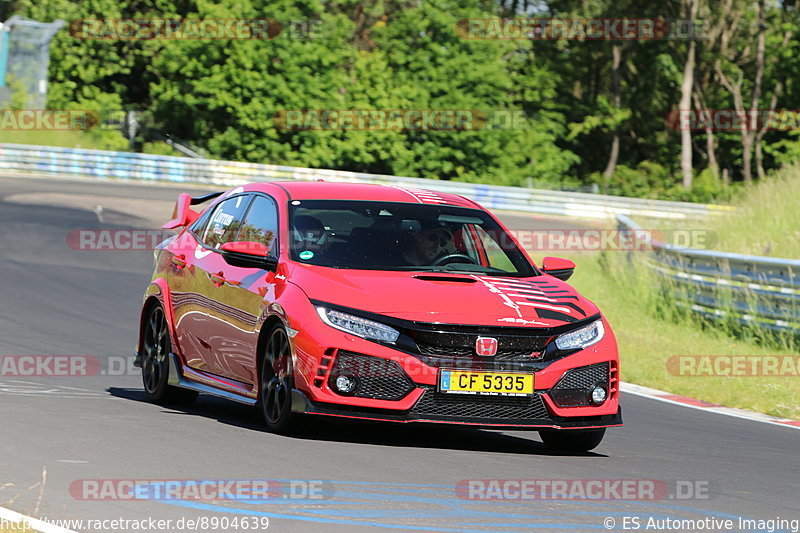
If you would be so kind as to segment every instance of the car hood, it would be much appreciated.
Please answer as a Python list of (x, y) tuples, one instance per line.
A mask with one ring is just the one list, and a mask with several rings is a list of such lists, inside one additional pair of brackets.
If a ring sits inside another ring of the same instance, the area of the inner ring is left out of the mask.
[(338, 269), (298, 264), (288, 275), (289, 281), (299, 286), (310, 299), (406, 320), (471, 325), (498, 326), (556, 327), (581, 320), (598, 313), (597, 307), (577, 293), (570, 285), (549, 275), (525, 278), (517, 278), (463, 274)]

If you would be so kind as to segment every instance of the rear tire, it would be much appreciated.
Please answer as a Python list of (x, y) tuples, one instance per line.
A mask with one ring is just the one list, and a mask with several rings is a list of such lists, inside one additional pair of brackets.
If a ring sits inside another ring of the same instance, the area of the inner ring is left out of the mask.
[(549, 448), (555, 451), (584, 452), (594, 449), (601, 443), (605, 433), (605, 428), (598, 429), (564, 430), (543, 430), (539, 432), (542, 442)]
[(294, 383), (291, 350), (288, 336), (284, 328), (278, 324), (270, 331), (262, 361), (259, 391), (259, 399), (256, 405), (263, 417), (269, 431), (280, 434), (286, 434), (297, 433), (303, 429), (305, 418), (302, 414), (292, 412), (291, 406)]
[(163, 309), (160, 304), (156, 304), (150, 309), (145, 322), (142, 344), (142, 375), (143, 385), (149, 401), (159, 404), (177, 404), (184, 405), (192, 403), (197, 397), (198, 392), (168, 385), (169, 375), (169, 359), (171, 351), (170, 338), (167, 323)]

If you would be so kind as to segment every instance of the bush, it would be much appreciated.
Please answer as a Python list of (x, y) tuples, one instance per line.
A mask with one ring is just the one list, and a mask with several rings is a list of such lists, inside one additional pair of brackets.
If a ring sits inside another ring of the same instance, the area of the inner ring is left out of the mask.
[(601, 193), (621, 196), (691, 202), (710, 203), (730, 200), (731, 195), (731, 188), (727, 186), (708, 168), (700, 172), (694, 179), (692, 188), (688, 190), (684, 189), (681, 182), (680, 176), (660, 164), (649, 161), (643, 161), (634, 168), (624, 165), (618, 165), (612, 176), (607, 182), (602, 173), (597, 172), (590, 176), (590, 183), (596, 183), (599, 187)]
[(154, 155), (177, 156), (182, 156), (185, 155), (177, 151), (173, 148), (167, 144), (163, 142), (147, 142), (143, 144), (141, 152)]

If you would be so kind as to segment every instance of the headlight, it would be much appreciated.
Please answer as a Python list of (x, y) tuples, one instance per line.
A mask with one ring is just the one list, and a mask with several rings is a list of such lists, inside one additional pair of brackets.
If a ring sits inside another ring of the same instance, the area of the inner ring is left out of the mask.
[(359, 317), (345, 313), (322, 307), (316, 307), (317, 311), (321, 319), (327, 324), (332, 327), (363, 338), (392, 343), (396, 341), (399, 335), (398, 331), (386, 325)]
[(562, 334), (556, 339), (555, 343), (557, 348), (561, 350), (567, 350), (584, 349), (600, 341), (604, 335), (604, 329), (602, 320), (598, 320), (588, 325), (577, 330)]

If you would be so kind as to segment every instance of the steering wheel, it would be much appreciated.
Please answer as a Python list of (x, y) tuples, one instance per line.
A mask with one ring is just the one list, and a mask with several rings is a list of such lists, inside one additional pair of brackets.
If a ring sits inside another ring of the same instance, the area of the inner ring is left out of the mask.
[(446, 264), (455, 263), (468, 263), (476, 265), (479, 263), (475, 259), (467, 255), (458, 253), (453, 253), (441, 257), (432, 262), (432, 266), (441, 266)]

